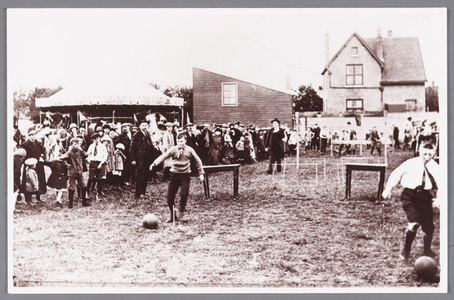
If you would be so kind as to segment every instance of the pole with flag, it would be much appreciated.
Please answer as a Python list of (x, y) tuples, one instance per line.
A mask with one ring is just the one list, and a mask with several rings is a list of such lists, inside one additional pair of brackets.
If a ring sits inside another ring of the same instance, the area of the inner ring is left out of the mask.
[(83, 121), (88, 121), (88, 118), (83, 115), (79, 110), (77, 113), (77, 122), (78, 122), (77, 124), (80, 128), (80, 123), (85, 122)]
[(186, 112), (187, 116), (187, 124), (191, 123), (189, 113), (190, 112)]

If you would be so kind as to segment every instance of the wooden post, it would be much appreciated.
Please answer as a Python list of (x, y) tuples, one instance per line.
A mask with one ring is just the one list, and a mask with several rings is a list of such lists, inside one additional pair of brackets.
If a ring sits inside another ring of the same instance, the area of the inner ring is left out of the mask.
[(384, 148), (385, 152), (385, 165), (387, 165), (387, 151), (388, 153), (387, 146), (387, 142), (385, 142), (385, 150)]
[(297, 136), (297, 142), (296, 161), (297, 171), (299, 168), (299, 164), (300, 146), (299, 141), (300, 137), (300, 133), (299, 118), (299, 112), (295, 112), (296, 118)]
[(285, 176), (286, 166), (286, 160), (284, 157), (284, 161), (283, 174), (283, 180), (285, 180)]
[(315, 164), (316, 170), (316, 185), (318, 185), (318, 163)]
[(324, 158), (324, 181), (326, 181), (326, 158)]

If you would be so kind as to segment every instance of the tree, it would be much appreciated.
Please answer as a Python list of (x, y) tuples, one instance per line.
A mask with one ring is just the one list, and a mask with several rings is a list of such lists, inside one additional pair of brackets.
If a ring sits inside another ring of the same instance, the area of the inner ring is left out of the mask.
[(299, 93), (293, 97), (293, 109), (295, 112), (316, 111), (323, 111), (323, 100), (312, 87), (311, 85), (306, 86), (304, 85), (300, 85), (297, 91)]
[(163, 92), (166, 96), (171, 97), (176, 97), (183, 98), (184, 100), (184, 111), (189, 114), (189, 118), (193, 121), (193, 87), (187, 86), (177, 86), (173, 87), (167, 87)]
[(24, 91), (21, 87), (18, 91), (14, 91), (13, 94), (14, 111), (14, 115), (17, 119), (22, 118), (28, 116), (28, 115), (30, 108), (30, 92)]
[(21, 89), (13, 92), (14, 109), (16, 117), (20, 118), (23, 117), (28, 117), (34, 122), (39, 122), (40, 118), (39, 117), (40, 109), (36, 107), (35, 98), (43, 98), (49, 97), (64, 88), (60, 86), (56, 88), (36, 88), (27, 92)]
[(439, 103), (438, 90), (438, 86), (435, 86), (434, 82), (432, 82), (432, 86), (426, 87), (425, 95), (426, 97), (426, 111), (439, 111)]

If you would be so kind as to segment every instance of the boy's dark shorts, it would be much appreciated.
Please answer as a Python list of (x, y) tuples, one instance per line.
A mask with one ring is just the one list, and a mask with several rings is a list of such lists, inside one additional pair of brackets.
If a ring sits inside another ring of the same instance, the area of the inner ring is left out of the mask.
[(401, 196), (402, 206), (406, 214), (409, 223), (418, 223), (422, 225), (423, 230), (433, 228), (433, 218), (432, 197), (432, 193), (428, 190), (416, 191), (416, 190), (404, 188)]
[(98, 169), (98, 167), (100, 163), (100, 161), (92, 161), (90, 162), (89, 171), (89, 180), (102, 180), (103, 172), (102, 168)]

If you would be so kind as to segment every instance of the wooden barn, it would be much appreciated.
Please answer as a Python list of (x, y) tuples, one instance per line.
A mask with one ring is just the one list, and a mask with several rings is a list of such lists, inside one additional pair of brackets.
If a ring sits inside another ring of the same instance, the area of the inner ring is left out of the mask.
[(292, 98), (294, 92), (267, 87), (216, 73), (197, 68), (193, 68), (193, 113), (194, 123), (198, 124), (207, 123), (214, 123), (218, 124), (239, 122), (246, 125), (251, 124), (261, 127), (269, 127), (272, 119), (277, 118), (283, 123), (292, 124)]
[(119, 122), (129, 122), (133, 123), (148, 113), (159, 113), (164, 116), (170, 121), (180, 121), (184, 113), (183, 108), (184, 102), (184, 98), (172, 98), (167, 96), (150, 85), (120, 83), (96, 83), (79, 86), (67, 87), (47, 98), (36, 98), (36, 104), (44, 115), (58, 113), (70, 117), (72, 123), (79, 123), (81, 116), (95, 122), (100, 119), (114, 123)]

